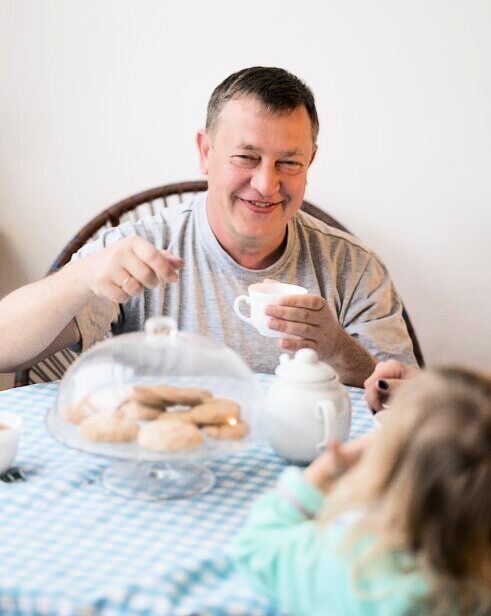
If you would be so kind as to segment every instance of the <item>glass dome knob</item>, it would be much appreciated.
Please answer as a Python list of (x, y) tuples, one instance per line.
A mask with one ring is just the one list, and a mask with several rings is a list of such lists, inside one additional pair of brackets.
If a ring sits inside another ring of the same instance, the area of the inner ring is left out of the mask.
[(171, 336), (176, 334), (178, 330), (175, 320), (170, 317), (161, 316), (157, 316), (148, 319), (145, 323), (144, 329), (147, 334), (154, 335), (162, 335)]

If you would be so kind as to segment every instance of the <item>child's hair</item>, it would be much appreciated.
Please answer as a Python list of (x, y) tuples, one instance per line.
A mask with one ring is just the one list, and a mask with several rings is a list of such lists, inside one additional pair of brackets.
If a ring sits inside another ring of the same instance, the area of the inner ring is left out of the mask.
[(357, 465), (335, 487), (320, 518), (322, 524), (347, 510), (361, 508), (365, 513), (349, 534), (348, 542), (367, 535), (374, 537), (374, 543), (355, 565), (356, 576), (382, 554), (410, 553), (414, 567), (420, 569), (429, 583), (430, 591), (426, 599), (426, 607), (432, 614), (449, 613), (449, 604), (460, 613), (490, 613), (491, 609), (491, 377), (468, 369), (452, 367), (426, 371), (402, 384), (390, 404), (390, 415)]

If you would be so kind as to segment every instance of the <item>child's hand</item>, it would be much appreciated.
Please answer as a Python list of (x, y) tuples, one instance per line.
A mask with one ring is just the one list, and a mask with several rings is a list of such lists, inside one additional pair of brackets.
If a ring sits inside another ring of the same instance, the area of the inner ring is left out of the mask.
[(372, 436), (370, 433), (347, 443), (340, 443), (337, 441), (331, 441), (329, 445), (329, 449), (323, 453), (311, 463), (304, 472), (304, 475), (307, 480), (323, 492), (327, 492), (339, 476), (351, 468), (358, 462), (367, 446), (371, 440)]

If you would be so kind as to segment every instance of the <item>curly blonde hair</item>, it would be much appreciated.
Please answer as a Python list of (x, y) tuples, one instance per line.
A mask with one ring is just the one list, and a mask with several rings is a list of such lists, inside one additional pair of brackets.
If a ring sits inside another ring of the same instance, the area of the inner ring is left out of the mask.
[(360, 508), (366, 513), (349, 533), (348, 544), (365, 535), (374, 536), (374, 542), (355, 564), (355, 577), (379, 556), (401, 553), (411, 556), (409, 570), (419, 570), (429, 582), (430, 590), (421, 607), (433, 614), (448, 614), (455, 609), (462, 614), (491, 614), (491, 377), (466, 368), (449, 367), (425, 371), (402, 385), (393, 398), (388, 420), (378, 432), (359, 464), (339, 481), (320, 516), (323, 525), (345, 511)]

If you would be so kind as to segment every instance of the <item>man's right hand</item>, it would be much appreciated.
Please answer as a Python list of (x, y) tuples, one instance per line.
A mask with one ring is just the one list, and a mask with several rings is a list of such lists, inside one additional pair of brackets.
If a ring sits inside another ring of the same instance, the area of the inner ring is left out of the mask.
[(403, 380), (413, 377), (419, 372), (418, 368), (406, 365), (398, 361), (392, 359), (385, 362), (379, 362), (376, 366), (374, 371), (364, 382), (366, 400), (371, 409), (376, 412), (381, 410), (384, 404), (395, 391)]
[(173, 282), (177, 281), (177, 273), (183, 264), (182, 259), (164, 250), (159, 250), (146, 240), (137, 236), (132, 236), (119, 241), (113, 245), (104, 249), (97, 253), (73, 263), (73, 267), (78, 269), (80, 278), (88, 290), (98, 297), (105, 298), (117, 303), (124, 303), (131, 297), (138, 295), (146, 288), (155, 288), (160, 281)]
[(74, 319), (81, 309), (96, 297), (118, 303), (125, 303), (130, 297), (140, 294), (144, 288), (156, 287), (160, 281), (173, 282), (177, 281), (177, 273), (183, 264), (182, 259), (162, 250), (157, 249), (147, 241), (137, 236), (132, 236), (85, 258), (72, 261), (54, 274), (13, 291), (0, 301), (0, 337), (2, 344), (0, 351), (0, 372), (8, 372), (28, 367), (40, 359), (61, 349), (79, 342), (80, 333)]

